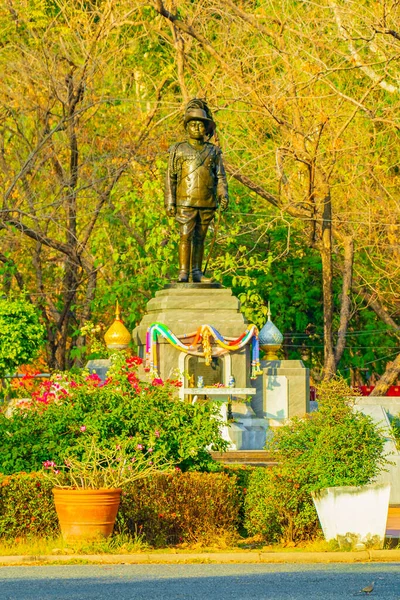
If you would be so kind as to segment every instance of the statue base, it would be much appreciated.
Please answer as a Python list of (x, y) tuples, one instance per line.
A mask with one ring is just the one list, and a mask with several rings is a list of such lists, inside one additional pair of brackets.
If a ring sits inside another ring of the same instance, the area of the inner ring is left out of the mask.
[(217, 289), (221, 289), (224, 287), (220, 283), (214, 282), (206, 283), (178, 282), (166, 284), (163, 289)]
[[(133, 332), (133, 340), (138, 345), (138, 355), (145, 359), (146, 334), (149, 326), (156, 322), (164, 324), (177, 336), (193, 336), (200, 326), (207, 324), (211, 325), (225, 338), (236, 339), (244, 333), (248, 324), (240, 310), (240, 303), (229, 288), (223, 288), (220, 284), (184, 283), (170, 283), (156, 293), (155, 297), (148, 302), (146, 313), (140, 323)], [(228, 384), (231, 374), (235, 379), (235, 388), (255, 388), (255, 381), (250, 379), (250, 344), (240, 350), (214, 356), (210, 365), (205, 365), (205, 357), (186, 353), (175, 347), (159, 334), (157, 346), (157, 360), (159, 376), (163, 379), (179, 379), (183, 382), (179, 392), (182, 400), (195, 402), (203, 397), (196, 389), (196, 394), (189, 393), (187, 389), (196, 387), (199, 376), (203, 378), (204, 386), (211, 388), (219, 383), (225, 385), (225, 394), (229, 395)], [(268, 422), (253, 411), (251, 405), (260, 401), (253, 397), (251, 404), (245, 401), (247, 395), (242, 393), (242, 397), (234, 398), (233, 417), (235, 421), (223, 427), (222, 434), (229, 441), (231, 449), (260, 449), (264, 447)], [(226, 417), (226, 402), (221, 402), (221, 415)], [(213, 393), (209, 395), (210, 399), (218, 400)]]

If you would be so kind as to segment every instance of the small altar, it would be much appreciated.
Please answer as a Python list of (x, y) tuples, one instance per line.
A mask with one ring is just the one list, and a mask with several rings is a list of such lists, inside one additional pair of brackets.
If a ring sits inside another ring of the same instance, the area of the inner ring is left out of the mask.
[[(259, 450), (264, 449), (267, 429), (280, 425), (295, 415), (302, 416), (309, 411), (309, 394), (308, 371), (300, 361), (263, 360), (260, 367), (255, 367), (250, 344), (238, 346), (237, 341), (250, 339), (251, 329), (240, 310), (240, 303), (230, 289), (214, 284), (200, 284), (180, 283), (164, 286), (147, 305), (147, 310), (140, 323), (133, 332), (133, 340), (137, 345), (140, 358), (151, 360), (151, 371), (163, 380), (178, 379), (181, 383), (178, 393), (182, 401), (195, 402), (209, 398), (220, 402), (221, 415), (226, 424), (222, 430), (222, 435), (229, 443), (229, 450)], [(261, 331), (258, 337), (275, 349), (283, 337), (268, 317), (268, 321)], [(194, 387), (199, 380), (203, 380), (204, 387)]]

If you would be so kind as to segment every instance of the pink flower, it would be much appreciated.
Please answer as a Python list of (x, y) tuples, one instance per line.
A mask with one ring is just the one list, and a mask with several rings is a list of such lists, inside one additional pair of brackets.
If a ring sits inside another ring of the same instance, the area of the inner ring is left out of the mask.
[(181, 469), (179, 467), (175, 467), (175, 471), (180, 472), (181, 472)]
[(86, 426), (84, 425), (83, 424), (80, 428), (81, 433), (82, 432), (85, 432), (86, 430)]
[(47, 460), (43, 462), (43, 466), (46, 470), (47, 469), (55, 467), (55, 465), (54, 461)]
[(160, 437), (160, 433), (157, 429), (154, 433), (155, 433), (155, 437), (159, 438)]
[(153, 448), (149, 448), (148, 451), (148, 453), (152, 453), (153, 452)]
[(117, 444), (116, 446), (116, 450), (121, 450), (121, 445)]
[(136, 449), (139, 450), (143, 450), (143, 445), (141, 444), (137, 444)]
[(154, 378), (151, 383), (154, 386), (163, 386), (164, 384), (163, 380), (160, 378)]
[(58, 475), (60, 472), (60, 470), (56, 469), (54, 470), (54, 474)]

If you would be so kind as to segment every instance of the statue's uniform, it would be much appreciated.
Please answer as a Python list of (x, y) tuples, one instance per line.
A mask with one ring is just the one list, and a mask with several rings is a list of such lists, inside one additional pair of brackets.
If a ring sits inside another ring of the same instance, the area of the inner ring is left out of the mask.
[(227, 182), (220, 149), (210, 143), (206, 142), (201, 150), (197, 150), (187, 142), (174, 144), (170, 149), (169, 163), (166, 176), (165, 197), (165, 205), (167, 209), (172, 206), (176, 208), (176, 219), (180, 225), (180, 245), (179, 254), (181, 271), (188, 271), (190, 267), (190, 256), (192, 256), (192, 273), (195, 274), (201, 271), (201, 266), (204, 250), (204, 242), (210, 222), (213, 220), (218, 204), (218, 197), (228, 197)]

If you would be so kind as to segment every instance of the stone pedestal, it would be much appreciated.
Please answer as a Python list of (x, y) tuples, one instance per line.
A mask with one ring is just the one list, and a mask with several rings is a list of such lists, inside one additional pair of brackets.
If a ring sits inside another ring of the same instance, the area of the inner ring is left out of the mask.
[(252, 404), (254, 410), (257, 416), (267, 419), (269, 426), (276, 426), (284, 423), (286, 419), (296, 416), (302, 416), (310, 411), (309, 370), (305, 368), (302, 360), (274, 360), (260, 362), (263, 375), (256, 382), (257, 393)]
[[(165, 324), (175, 335), (194, 333), (200, 325), (209, 324), (216, 328), (224, 337), (236, 339), (246, 330), (247, 323), (240, 309), (239, 300), (233, 296), (231, 289), (202, 284), (175, 284), (158, 291), (153, 299), (149, 301), (146, 313), (138, 327), (133, 331), (133, 340), (138, 346), (139, 355), (144, 359), (147, 328), (153, 323), (158, 322)], [(159, 335), (157, 345), (159, 374), (162, 379), (172, 377), (181, 379), (183, 385), (180, 391), (182, 399), (190, 401), (192, 395), (201, 394), (198, 390), (188, 391), (191, 373), (196, 386), (198, 374), (203, 377), (205, 386), (211, 386), (217, 383), (223, 383), (226, 387), (231, 373), (235, 379), (235, 388), (255, 388), (254, 380), (250, 380), (250, 345), (241, 350), (228, 353), (214, 360), (211, 366), (205, 366), (204, 358), (191, 356), (175, 348)], [(245, 403), (235, 399), (233, 406), (234, 422), (223, 428), (222, 434), (230, 443), (230, 448), (235, 450), (264, 448), (267, 421), (255, 414), (250, 403)], [(221, 415), (226, 421), (226, 404), (221, 402)], [(222, 395), (227, 394), (227, 390), (221, 391)]]
[(87, 362), (86, 367), (91, 374), (97, 374), (103, 382), (106, 379), (108, 370), (111, 365), (111, 359), (93, 359)]
[[(240, 310), (240, 304), (238, 299), (232, 295), (232, 290), (225, 288), (208, 286), (204, 284), (175, 284), (157, 292), (154, 298), (148, 302), (146, 313), (141, 322), (133, 332), (133, 340), (138, 346), (138, 352), (141, 357), (145, 356), (146, 333), (149, 326), (156, 321), (166, 325), (176, 336), (195, 332), (200, 325), (207, 324), (212, 325), (225, 337), (237, 338), (245, 331), (247, 324)], [(233, 374), (235, 378), (237, 387), (250, 387), (250, 357), (249, 347), (247, 347), (239, 351), (225, 355), (209, 367), (204, 367), (204, 359), (199, 358), (197, 362), (200, 375), (207, 371), (212, 376), (212, 369), (219, 369), (218, 376), (222, 378), (220, 382), (227, 385), (229, 376)], [(176, 378), (178, 372), (187, 374), (189, 369), (196, 369), (195, 365), (196, 361), (189, 362), (190, 356), (173, 347), (162, 336), (158, 336), (158, 364), (160, 377), (164, 379), (171, 377)], [(183, 381), (184, 387), (188, 387), (188, 379), (185, 375)]]

